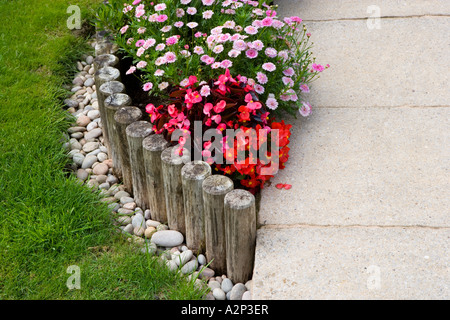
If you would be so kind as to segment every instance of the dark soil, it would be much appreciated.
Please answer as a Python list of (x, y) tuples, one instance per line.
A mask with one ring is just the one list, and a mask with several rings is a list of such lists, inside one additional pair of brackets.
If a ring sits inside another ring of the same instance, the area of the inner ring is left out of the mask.
[(119, 53), (118, 55), (120, 62), (119, 71), (120, 69), (122, 83), (124, 84), (126, 89), (126, 93), (131, 97), (133, 106), (138, 107), (143, 112), (144, 118), (148, 115), (145, 111), (145, 108), (147, 104), (151, 103), (157, 106), (161, 104), (165, 104), (167, 101), (161, 99), (150, 95), (142, 89), (142, 82), (140, 78), (141, 72), (136, 69), (136, 72), (130, 75), (126, 75), (126, 71), (129, 69), (132, 64), (132, 59), (128, 57), (124, 57), (124, 55)]

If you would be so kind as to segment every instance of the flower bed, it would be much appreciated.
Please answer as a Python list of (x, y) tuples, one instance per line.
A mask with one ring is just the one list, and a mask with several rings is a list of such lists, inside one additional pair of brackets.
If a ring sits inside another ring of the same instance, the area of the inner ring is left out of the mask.
[[(279, 120), (287, 113), (309, 116), (312, 106), (302, 97), (309, 92), (309, 85), (326, 67), (316, 63), (310, 52), (309, 34), (298, 16), (279, 18), (274, 7), (266, 5), (263, 1), (237, 0), (192, 0), (134, 1), (128, 4), (118, 0), (111, 0), (108, 9), (110, 21), (99, 19), (99, 26), (110, 30), (121, 52), (133, 61), (124, 74), (128, 77), (135, 76), (140, 80), (142, 91), (148, 94), (142, 101), (156, 132), (163, 133), (168, 141), (172, 141), (173, 131), (179, 130), (176, 141), (182, 148), (187, 142), (193, 154), (201, 153), (204, 161), (214, 165), (214, 172), (220, 172), (231, 177), (238, 185), (254, 193), (258, 192), (276, 171), (261, 173), (261, 169), (270, 165), (269, 159), (276, 164), (276, 168), (282, 169), (288, 159), (290, 126)], [(210, 140), (194, 142), (192, 136), (195, 121), (200, 121), (203, 127), (202, 136), (209, 129), (215, 129), (223, 133), (220, 144)], [(226, 133), (227, 129), (240, 130), (244, 132), (255, 131), (255, 145), (249, 139), (231, 144)], [(262, 156), (257, 152), (268, 149), (266, 138), (270, 141), (273, 129), (279, 133), (280, 140), (275, 143), (279, 150), (271, 150)], [(238, 153), (247, 150), (247, 155), (238, 164)], [(278, 160), (270, 157), (274, 151), (278, 152)]]

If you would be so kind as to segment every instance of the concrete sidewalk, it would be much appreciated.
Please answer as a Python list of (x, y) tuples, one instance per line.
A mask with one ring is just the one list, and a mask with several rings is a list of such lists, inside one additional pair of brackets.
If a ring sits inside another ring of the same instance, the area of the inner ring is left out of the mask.
[[(294, 120), (290, 158), (286, 168), (273, 179), (272, 186), (264, 189), (258, 221), (261, 226), (258, 230), (253, 282), (253, 299), (449, 299), (450, 179), (450, 36), (450, 0), (377, 1), (373, 0), (282, 0), (277, 2), (281, 15), (296, 15), (303, 18), (314, 43), (313, 51), (318, 63), (332, 65), (311, 88), (310, 101), (314, 109), (310, 118)], [(376, 5), (380, 12), (379, 29), (370, 29), (374, 21), (367, 22), (374, 12)], [(279, 190), (274, 187), (278, 183), (291, 183), (292, 190)]]

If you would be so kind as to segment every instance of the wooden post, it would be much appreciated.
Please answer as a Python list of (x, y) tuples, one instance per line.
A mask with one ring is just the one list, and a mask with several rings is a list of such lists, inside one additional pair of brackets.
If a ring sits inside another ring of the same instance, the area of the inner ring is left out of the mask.
[(96, 72), (100, 69), (107, 66), (113, 67), (117, 67), (119, 63), (119, 58), (114, 55), (110, 54), (104, 54), (97, 56), (93, 61), (94, 71)]
[(163, 181), (162, 171), (161, 154), (163, 150), (169, 147), (169, 143), (165, 140), (163, 135), (159, 134), (155, 134), (149, 136), (144, 139), (142, 144), (143, 150), (143, 156), (147, 182), (149, 205), (150, 210), (154, 219), (162, 223), (168, 223), (165, 199), (165, 193)]
[(226, 274), (226, 249), (225, 232), (224, 209), (224, 196), (234, 188), (232, 180), (226, 176), (220, 175), (213, 175), (206, 178), (202, 184), (203, 192), (203, 197), (205, 224), (206, 256), (208, 260), (211, 264), (211, 268), (219, 274)]
[(168, 224), (169, 228), (180, 232), (185, 236), (186, 234), (184, 212), (182, 188), (181, 171), (182, 168), (185, 163), (190, 162), (190, 153), (187, 149), (183, 149), (183, 156), (179, 156), (176, 152), (176, 147), (169, 147), (161, 153), (163, 180), (165, 192), (165, 198)]
[(107, 40), (98, 40), (96, 44), (94, 49), (95, 51), (95, 55), (98, 56), (104, 54), (108, 54), (113, 52), (113, 44), (111, 41)]
[[(105, 111), (104, 102), (106, 98), (99, 89), (104, 83), (112, 81), (120, 81), (120, 71), (116, 68), (111, 67), (107, 66), (102, 68), (95, 72), (94, 76), (97, 95), (98, 101), (99, 110), (101, 119), (103, 126), (106, 122), (106, 115)], [(107, 136), (107, 130), (103, 130), (104, 132), (104, 141), (105, 145), (109, 148), (109, 140)]]
[(128, 142), (127, 143), (126, 127), (142, 118), (142, 111), (136, 107), (131, 106), (129, 107), (122, 107), (117, 110), (114, 116), (116, 131), (117, 132), (115, 145), (120, 161), (122, 169), (122, 178), (123, 184), (127, 192), (133, 193), (132, 182), (132, 175), (130, 162)]
[(252, 278), (254, 257), (256, 241), (256, 213), (255, 196), (246, 190), (237, 189), (230, 192), (225, 196), (224, 201), (226, 245), (227, 275), (234, 283), (244, 283)]
[[(102, 84), (97, 90), (97, 95), (101, 95), (105, 101), (110, 95), (117, 93), (125, 93), (125, 86), (121, 82), (117, 81), (109, 81)], [(106, 109), (105, 102), (103, 102), (103, 108), (100, 109), (100, 103), (99, 106), (100, 116), (102, 120), (103, 133), (104, 143), (108, 149), (109, 156), (112, 157), (111, 153), (110, 138), (108, 128), (108, 121), (106, 113)]]
[(132, 173), (133, 194), (137, 206), (143, 209), (149, 208), (147, 194), (148, 194), (143, 157), (142, 143), (143, 139), (153, 133), (152, 126), (148, 121), (137, 121), (126, 127), (126, 132), (129, 150), (129, 154)]
[(205, 235), (204, 224), (203, 201), (203, 192), (202, 185), (204, 180), (211, 175), (211, 168), (208, 163), (201, 161), (193, 161), (184, 165), (181, 171), (182, 178), (183, 196), (186, 231), (186, 243), (189, 248), (200, 253), (205, 251)]
[(109, 140), (109, 153), (113, 161), (113, 171), (121, 180), (123, 176), (118, 150), (118, 145), (119, 141), (117, 128), (114, 118), (116, 112), (119, 108), (131, 105), (131, 98), (127, 94), (121, 93), (114, 93), (107, 97), (105, 101), (105, 122), (102, 122), (103, 126), (103, 131), (107, 132)]

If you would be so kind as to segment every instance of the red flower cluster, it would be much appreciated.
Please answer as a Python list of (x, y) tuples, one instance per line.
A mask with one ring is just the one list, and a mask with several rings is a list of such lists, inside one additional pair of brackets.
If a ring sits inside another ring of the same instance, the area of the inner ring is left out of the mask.
[[(184, 88), (180, 86), (171, 91), (169, 104), (156, 107), (151, 104), (147, 105), (146, 110), (149, 114), (155, 133), (163, 134), (167, 140), (178, 142), (180, 153), (183, 147), (190, 149), (192, 154), (201, 154), (202, 158), (212, 166), (213, 170), (229, 176), (243, 187), (253, 192), (258, 191), (279, 169), (283, 169), (285, 163), (288, 159), (290, 130), (292, 126), (282, 122), (275, 122), (270, 117), (264, 105), (259, 101), (253, 87), (240, 81), (240, 77), (233, 78), (227, 69), (216, 81), (198, 83), (197, 78), (192, 75)], [(201, 132), (197, 132), (196, 124), (201, 124)]]

